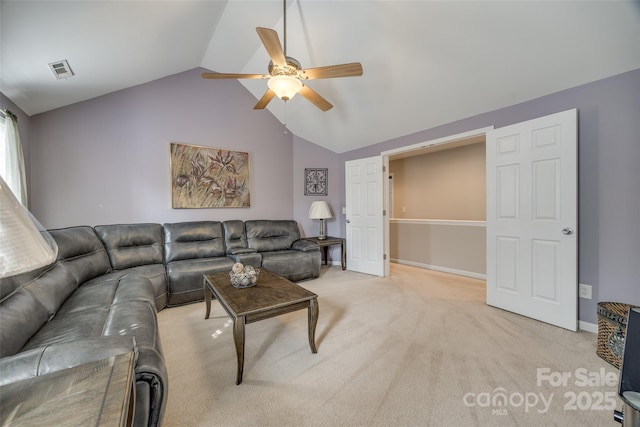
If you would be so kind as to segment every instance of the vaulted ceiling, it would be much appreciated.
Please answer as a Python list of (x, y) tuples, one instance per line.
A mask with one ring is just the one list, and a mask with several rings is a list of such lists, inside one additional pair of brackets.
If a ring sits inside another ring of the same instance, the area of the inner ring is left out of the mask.
[[(287, 0), (287, 53), (307, 68), (358, 61), (363, 64), (364, 76), (310, 81), (306, 84), (331, 102), (335, 107), (324, 113), (299, 95), (286, 103), (274, 98), (267, 108), (296, 135), (338, 153), (355, 149), (640, 68), (640, 1), (437, 1)], [(0, 90), (29, 116), (201, 66), (215, 72), (266, 73), (269, 58), (255, 30), (258, 26), (276, 29), (283, 41), (283, 5), (281, 1), (208, 0), (110, 1), (2, 0), (0, 7)], [(76, 76), (57, 81), (47, 64), (67, 59)], [(266, 90), (265, 80), (240, 80), (258, 100)]]

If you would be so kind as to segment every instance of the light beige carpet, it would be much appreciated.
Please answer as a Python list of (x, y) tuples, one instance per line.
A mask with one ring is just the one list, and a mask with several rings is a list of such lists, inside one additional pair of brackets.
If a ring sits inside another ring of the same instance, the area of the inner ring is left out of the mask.
[(319, 279), (299, 283), (319, 296), (320, 311), (316, 334), (317, 354), (311, 354), (307, 339), (307, 312), (301, 311), (247, 325), (244, 376), (242, 385), (235, 385), (236, 361), (231, 322), (217, 302), (213, 302), (211, 319), (204, 320), (204, 302), (160, 311), (159, 324), (169, 375), (169, 397), (163, 426), (616, 426), (612, 419), (613, 407), (620, 408), (617, 392), (617, 370), (595, 355), (597, 334), (583, 332), (571, 332), (485, 305), (485, 282), (392, 263), (391, 277), (381, 278), (325, 267)]

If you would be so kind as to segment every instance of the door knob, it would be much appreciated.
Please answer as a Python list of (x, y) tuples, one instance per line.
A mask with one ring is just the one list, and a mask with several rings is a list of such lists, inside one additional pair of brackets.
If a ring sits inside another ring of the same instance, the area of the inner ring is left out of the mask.
[(350, 223), (350, 220), (348, 219), (347, 218), (346, 223)]
[(567, 227), (562, 229), (562, 233), (566, 235), (570, 235), (573, 234), (573, 229), (569, 227)]

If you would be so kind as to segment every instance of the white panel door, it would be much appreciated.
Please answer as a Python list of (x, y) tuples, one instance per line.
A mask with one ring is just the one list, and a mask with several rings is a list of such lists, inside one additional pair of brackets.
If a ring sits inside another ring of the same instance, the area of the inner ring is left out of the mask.
[(486, 154), (487, 170), (487, 304), (575, 331), (577, 326), (577, 112), (575, 109), (487, 132)]
[(384, 275), (384, 255), (383, 198), (383, 179), (382, 156), (378, 156), (345, 162), (346, 200), (346, 220), (347, 268), (350, 270), (380, 276)]

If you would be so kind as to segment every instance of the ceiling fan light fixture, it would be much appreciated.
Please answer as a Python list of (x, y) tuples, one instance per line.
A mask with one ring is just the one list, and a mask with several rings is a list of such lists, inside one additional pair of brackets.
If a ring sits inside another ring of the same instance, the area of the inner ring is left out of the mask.
[(301, 81), (297, 78), (289, 75), (278, 75), (270, 78), (267, 84), (269, 88), (276, 94), (276, 96), (284, 101), (288, 101), (294, 96), (302, 89), (303, 85)]

